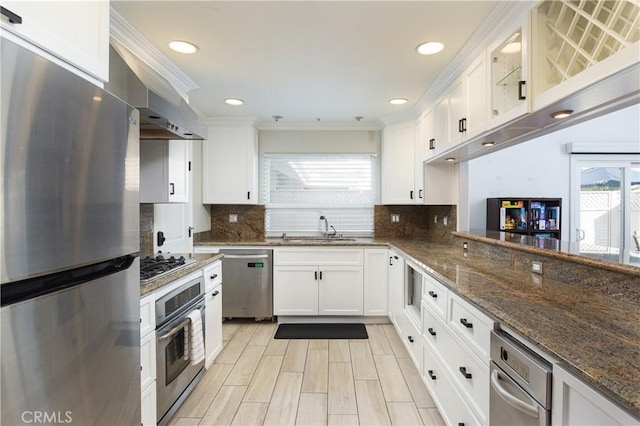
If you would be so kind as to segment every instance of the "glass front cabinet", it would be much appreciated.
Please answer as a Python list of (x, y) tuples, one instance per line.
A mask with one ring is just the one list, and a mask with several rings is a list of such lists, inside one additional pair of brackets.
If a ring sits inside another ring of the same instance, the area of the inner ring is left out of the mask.
[(529, 96), (530, 92), (529, 41), (530, 26), (528, 13), (523, 15), (517, 26), (504, 33), (488, 48), (488, 57), (490, 80), (490, 103), (489, 128), (494, 128), (521, 116), (529, 112), (530, 108)]

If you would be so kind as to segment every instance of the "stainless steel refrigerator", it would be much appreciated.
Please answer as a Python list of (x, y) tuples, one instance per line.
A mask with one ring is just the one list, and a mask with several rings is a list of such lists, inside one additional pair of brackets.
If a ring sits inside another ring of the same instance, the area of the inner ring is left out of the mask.
[(139, 236), (139, 140), (138, 111), (89, 82), (2, 37), (0, 41), (1, 102), (0, 251), (1, 425), (25, 424), (140, 425)]

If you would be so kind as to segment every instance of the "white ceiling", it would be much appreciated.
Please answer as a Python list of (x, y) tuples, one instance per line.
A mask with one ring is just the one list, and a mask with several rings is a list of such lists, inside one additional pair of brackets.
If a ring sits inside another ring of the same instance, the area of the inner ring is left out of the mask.
[[(281, 115), (283, 123), (342, 122), (354, 122), (354, 116), (363, 116), (364, 123), (410, 111), (498, 1), (463, 1), (201, 1), (111, 1), (115, 10), (200, 87), (188, 93), (190, 105), (205, 117), (252, 117), (264, 122), (273, 121), (272, 116)], [(423, 57), (415, 52), (417, 44), (431, 40), (443, 41), (446, 50), (436, 55)], [(168, 43), (175, 39), (191, 41), (200, 48), (195, 55), (183, 55), (168, 49)], [(246, 103), (238, 108), (223, 103), (228, 96), (243, 99)], [(407, 98), (409, 102), (402, 106), (389, 105), (388, 100), (395, 97)]]

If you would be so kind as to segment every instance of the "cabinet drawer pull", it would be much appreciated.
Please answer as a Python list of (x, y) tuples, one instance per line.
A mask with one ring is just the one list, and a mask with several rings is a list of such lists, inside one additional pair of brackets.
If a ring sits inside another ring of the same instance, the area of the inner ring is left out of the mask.
[(465, 423), (461, 422), (460, 423), (459, 421), (458, 426), (465, 426)]
[(214, 274), (210, 276), (210, 279), (213, 280), (218, 277), (218, 274)]
[(421, 188), (418, 192), (418, 198), (420, 199), (424, 198), (423, 197), (422, 193), (423, 191)]
[(9, 10), (5, 8), (0, 6), (0, 14), (8, 18), (8, 21), (13, 24), (21, 24), (22, 22), (22, 17)]
[(318, 280), (318, 272), (316, 271), (314, 272), (315, 276), (315, 280)]
[(466, 318), (461, 318), (459, 322), (467, 328), (473, 328), (473, 324), (470, 322), (468, 322)]
[(319, 279), (322, 280), (322, 271), (320, 271), (319, 274)]
[(406, 337), (408, 338), (409, 342), (413, 343), (414, 342), (414, 338), (411, 336)]
[(429, 142), (429, 148), (430, 150), (434, 150), (435, 148), (435, 144), (436, 140), (434, 139), (430, 139)]
[(170, 184), (170, 195), (175, 195), (175, 187), (174, 183), (170, 183), (169, 186)]
[(458, 124), (458, 132), (461, 133), (463, 132), (462, 127), (462, 119), (459, 119)]
[(428, 374), (429, 376), (432, 380), (436, 380), (437, 377), (436, 376), (433, 370), (428, 370)]
[(251, 193), (249, 190), (247, 193), (247, 200), (250, 200), (251, 198)]
[(436, 332), (433, 328), (428, 328), (428, 331), (431, 336), (436, 336), (437, 333)]
[(462, 127), (462, 132), (466, 132), (467, 130), (467, 123), (466, 118), (462, 118), (464, 119), (461, 119)]
[(526, 82), (524, 81), (519, 81), (518, 84), (518, 100), (525, 100), (526, 98), (526, 97), (523, 90), (525, 86)]
[(460, 367), (459, 370), (462, 375), (467, 379), (471, 379), (472, 378), (472, 374), (467, 372), (466, 369), (466, 367)]
[(433, 292), (435, 291), (430, 291), (428, 292), (429, 296), (431, 296), (432, 298), (436, 298), (438, 297), (437, 293)]
[(410, 199), (413, 200), (414, 198), (414, 192), (412, 189), (410, 192)]
[(215, 290), (212, 294), (212, 297), (214, 297), (218, 295), (219, 293), (220, 292), (216, 290), (216, 292)]

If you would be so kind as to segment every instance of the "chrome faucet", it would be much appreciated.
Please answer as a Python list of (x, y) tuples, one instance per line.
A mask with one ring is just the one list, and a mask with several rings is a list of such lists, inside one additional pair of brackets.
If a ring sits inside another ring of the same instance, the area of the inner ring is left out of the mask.
[(323, 215), (321, 217), (320, 215), (320, 220), (323, 220), (325, 225), (325, 231), (323, 232), (323, 236), (326, 238), (333, 237), (335, 236), (337, 232), (336, 230), (333, 226), (329, 226), (333, 229), (332, 233), (329, 233), (329, 227), (327, 218)]

